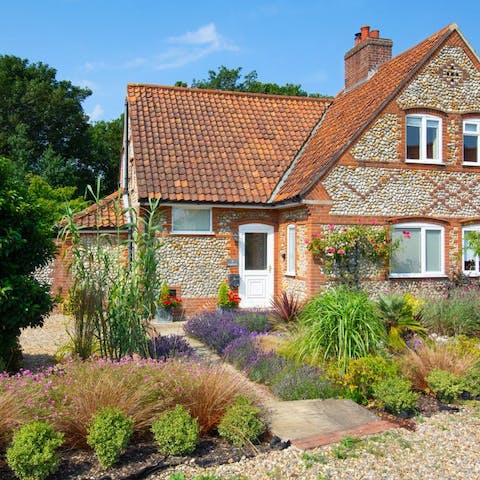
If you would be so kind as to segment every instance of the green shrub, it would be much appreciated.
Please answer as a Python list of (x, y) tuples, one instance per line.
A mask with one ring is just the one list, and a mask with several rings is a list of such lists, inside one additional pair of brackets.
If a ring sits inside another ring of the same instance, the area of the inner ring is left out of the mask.
[(232, 405), (228, 407), (221, 421), (218, 426), (218, 433), (224, 438), (234, 445), (241, 447), (247, 444), (256, 442), (259, 436), (263, 434), (266, 430), (266, 424), (261, 418), (259, 408), (252, 404), (251, 400), (243, 396), (239, 396)]
[(378, 313), (375, 303), (370, 300), (365, 292), (349, 289), (342, 286), (322, 294), (308, 303), (300, 315), (300, 329), (290, 348), (298, 360), (316, 363), (335, 358), (344, 371), (349, 359), (361, 357), (380, 351), (386, 339), (386, 332), (384, 324)]
[(6, 458), (8, 464), (18, 478), (22, 480), (42, 480), (56, 471), (60, 460), (57, 453), (58, 448), (63, 444), (63, 435), (55, 432), (51, 426), (45, 422), (41, 421), (33, 421), (23, 426), (14, 433), (11, 445), (7, 450)]
[(465, 383), (463, 378), (445, 370), (433, 369), (426, 379), (430, 388), (440, 401), (447, 403), (449, 403), (458, 398), (465, 389)]
[(480, 396), (480, 362), (477, 362), (474, 366), (469, 369), (463, 377), (464, 385), (466, 391), (470, 393), (474, 397)]
[(129, 418), (120, 410), (114, 407), (107, 407), (98, 411), (88, 427), (87, 443), (94, 451), (102, 467), (108, 468), (117, 462), (121, 453), (127, 446), (133, 431), (133, 420)]
[(345, 390), (345, 395), (358, 403), (366, 404), (372, 398), (373, 392), (373, 385), (388, 378), (394, 378), (398, 376), (399, 372), (399, 365), (396, 361), (380, 356), (369, 355), (356, 359), (352, 359), (348, 362), (345, 375), (340, 378), (340, 383)]
[(395, 378), (388, 378), (373, 385), (373, 396), (375, 399), (385, 410), (394, 414), (398, 414), (402, 412), (410, 412), (415, 410), (419, 396), (419, 394), (411, 390), (412, 386), (411, 382), (401, 378), (397, 377)]
[(197, 420), (192, 418), (189, 412), (182, 405), (178, 405), (173, 409), (167, 410), (159, 416), (152, 426), (152, 431), (161, 453), (168, 455), (180, 455), (193, 452), (198, 444), (200, 429)]

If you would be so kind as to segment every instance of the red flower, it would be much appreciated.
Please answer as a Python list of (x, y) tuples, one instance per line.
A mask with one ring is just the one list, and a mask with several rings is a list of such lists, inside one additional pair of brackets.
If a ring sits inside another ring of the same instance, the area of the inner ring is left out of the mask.
[(410, 239), (411, 237), (411, 232), (410, 232), (407, 230), (403, 230), (403, 232), (402, 232), (406, 239)]

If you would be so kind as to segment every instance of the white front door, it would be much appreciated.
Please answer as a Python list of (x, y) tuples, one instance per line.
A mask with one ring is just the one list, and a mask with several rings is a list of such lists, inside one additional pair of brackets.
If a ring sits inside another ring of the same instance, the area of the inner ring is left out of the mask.
[(247, 308), (263, 308), (270, 307), (273, 296), (273, 284), (274, 274), (273, 270), (274, 230), (272, 226), (261, 224), (248, 224), (239, 226), (239, 265), (240, 281), (239, 294), (241, 298), (240, 306)]

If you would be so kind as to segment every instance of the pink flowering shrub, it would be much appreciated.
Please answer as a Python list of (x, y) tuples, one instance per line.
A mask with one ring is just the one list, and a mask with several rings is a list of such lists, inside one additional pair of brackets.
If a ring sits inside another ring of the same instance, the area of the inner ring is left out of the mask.
[[(147, 434), (155, 418), (166, 409), (181, 404), (191, 412), (192, 416), (197, 417), (203, 433), (215, 428), (228, 405), (239, 395), (246, 392), (245, 382), (237, 376), (217, 367), (208, 366), (191, 361), (169, 359), (163, 362), (137, 357), (130, 357), (115, 361), (99, 358), (82, 361), (73, 361), (38, 372), (24, 370), (14, 376), (0, 375), (0, 429), (8, 439), (12, 430), (18, 425), (34, 420), (47, 420), (56, 430), (64, 434), (66, 446), (86, 448), (87, 426), (100, 408), (116, 407), (134, 420), (134, 431), (138, 436)], [(18, 410), (9, 410), (13, 398)]]
[(361, 224), (341, 227), (331, 224), (327, 230), (321, 234), (314, 234), (307, 244), (307, 248), (320, 262), (326, 274), (336, 276), (340, 282), (352, 285), (359, 286), (361, 269), (366, 267), (386, 265), (392, 252), (398, 247), (398, 243), (389, 241), (388, 228), (374, 224), (366, 225)]

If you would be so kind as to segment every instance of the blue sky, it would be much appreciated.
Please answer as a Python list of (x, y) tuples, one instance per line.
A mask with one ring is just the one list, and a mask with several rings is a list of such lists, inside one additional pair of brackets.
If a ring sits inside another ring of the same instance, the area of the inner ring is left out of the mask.
[(92, 120), (109, 120), (118, 116), (123, 110), (126, 84), (130, 82), (172, 85), (178, 80), (188, 81), (206, 78), (210, 69), (214, 69), (223, 64), (230, 68), (242, 66), (244, 74), (256, 69), (260, 80), (279, 83), (300, 83), (307, 91), (334, 95), (343, 86), (343, 55), (353, 44), (353, 36), (363, 24), (380, 30), (380, 36), (394, 40), (393, 53), (398, 54), (451, 22), (456, 22), (473, 47), (480, 52), (480, 2), (473, 0), (459, 2), (445, 1), (379, 1), (375, 0), (311, 1), (301, 0), (241, 1), (83, 0), (1, 0), (0, 53), (16, 55), (34, 62), (42, 61), (57, 69), (57, 77), (92, 89), (93, 94), (83, 105)]

